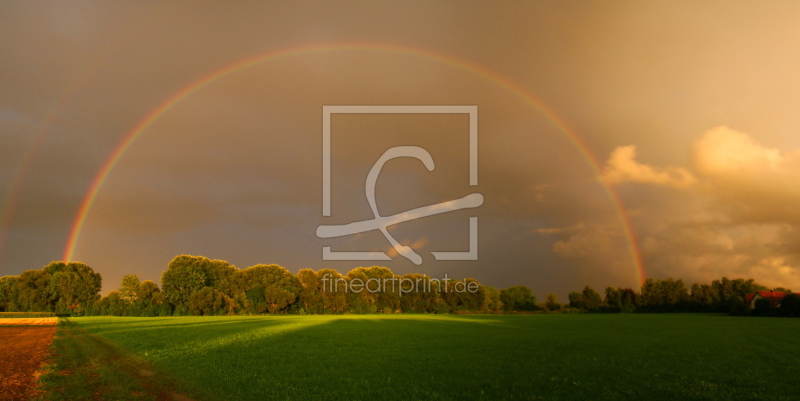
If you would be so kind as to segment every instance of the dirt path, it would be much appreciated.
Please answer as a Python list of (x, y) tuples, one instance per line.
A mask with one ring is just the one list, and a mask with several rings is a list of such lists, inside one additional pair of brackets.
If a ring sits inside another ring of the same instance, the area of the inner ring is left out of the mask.
[(6, 320), (42, 320), (40, 319), (3, 319), (0, 323), (0, 400), (26, 400), (40, 392), (35, 387), (38, 377), (38, 369), (42, 366), (49, 354), (48, 348), (52, 341), (56, 331), (55, 325), (25, 326), (17, 325), (4, 325)]
[(191, 399), (178, 393), (175, 384), (164, 375), (154, 370), (150, 364), (133, 356), (128, 351), (109, 341), (89, 333), (68, 320), (63, 320), (55, 342), (54, 370), (43, 378), (48, 383), (43, 390), (48, 392), (47, 399), (58, 400), (130, 400), (187, 401)]

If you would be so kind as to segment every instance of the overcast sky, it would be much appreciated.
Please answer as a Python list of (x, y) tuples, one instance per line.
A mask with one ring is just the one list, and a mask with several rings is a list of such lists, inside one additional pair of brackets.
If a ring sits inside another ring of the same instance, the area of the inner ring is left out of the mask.
[[(0, 275), (15, 275), (63, 258), (74, 219), (96, 175), (127, 134), (168, 99), (209, 74), (252, 57), (305, 46), (325, 46), (323, 50), (294, 53), (241, 68), (181, 98), (136, 138), (107, 177), (88, 215), (73, 256), (104, 275), (104, 292), (115, 288), (127, 272), (158, 282), (170, 259), (184, 253), (223, 259), (243, 268), (259, 263), (278, 263), (290, 270), (332, 268), (345, 272), (360, 265), (386, 265), (397, 273), (424, 273), (434, 277), (471, 277), (500, 288), (523, 283), (542, 299), (549, 291), (565, 295), (588, 284), (600, 290), (610, 285), (637, 287), (639, 279), (620, 213), (605, 187), (617, 192), (639, 248), (645, 276), (705, 283), (723, 276), (753, 278), (764, 285), (800, 288), (800, 32), (800, 5), (792, 2), (421, 2), (383, 3), (281, 2), (276, 4), (77, 2), (2, 2), (0, 15)], [(437, 167), (428, 172), (420, 161), (408, 158), (387, 162), (377, 183), (378, 210), (384, 216), (481, 192), (484, 205), (392, 226), (391, 235), (423, 256), (420, 267), (393, 253), (389, 242), (377, 231), (330, 240), (315, 237), (319, 224), (341, 224), (373, 218), (363, 190), (368, 171), (386, 149), (404, 144), (428, 149)], [(322, 105), (478, 105), (479, 184), (468, 186), (469, 120), (465, 115), (335, 115), (331, 120), (332, 172), (331, 217), (322, 217)], [(479, 260), (436, 262), (430, 252), (468, 250), (468, 217), (479, 217)], [(322, 261), (322, 246), (343, 251), (385, 251), (395, 258), (385, 262)], [(533, 96), (574, 129), (573, 138), (524, 97)], [(583, 141), (600, 166), (593, 166), (575, 144)]]

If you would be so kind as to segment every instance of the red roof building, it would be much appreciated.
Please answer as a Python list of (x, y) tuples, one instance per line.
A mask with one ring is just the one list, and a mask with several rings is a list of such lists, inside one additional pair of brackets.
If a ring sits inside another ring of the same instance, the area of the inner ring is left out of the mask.
[(761, 299), (765, 299), (769, 300), (772, 307), (776, 308), (784, 297), (790, 293), (786, 292), (776, 291), (759, 291), (753, 294), (746, 294), (746, 301), (750, 308), (750, 309), (754, 309), (756, 300)]

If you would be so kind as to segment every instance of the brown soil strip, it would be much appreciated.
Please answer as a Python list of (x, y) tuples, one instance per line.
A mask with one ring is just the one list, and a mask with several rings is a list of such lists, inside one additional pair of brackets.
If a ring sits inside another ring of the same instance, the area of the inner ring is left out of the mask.
[[(53, 325), (27, 326), (0, 325), (0, 400), (26, 400), (40, 393), (36, 385), (38, 378), (39, 369), (44, 364), (49, 354), (49, 348), (57, 328)], [(5, 320), (41, 320), (39, 319), (1, 319)]]

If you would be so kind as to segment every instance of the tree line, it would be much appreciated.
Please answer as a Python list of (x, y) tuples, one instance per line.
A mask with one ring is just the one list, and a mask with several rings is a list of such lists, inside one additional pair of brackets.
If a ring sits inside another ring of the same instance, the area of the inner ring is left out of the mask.
[[(776, 310), (767, 300), (758, 300), (753, 311), (745, 301), (747, 295), (760, 291), (769, 291), (769, 288), (759, 284), (752, 279), (747, 280), (740, 278), (731, 280), (725, 277), (719, 280), (715, 280), (710, 284), (695, 283), (688, 288), (682, 280), (674, 280), (670, 278), (662, 280), (647, 279), (638, 292), (630, 288), (606, 287), (603, 297), (588, 285), (580, 292), (571, 292), (566, 307), (578, 311), (615, 313), (638, 312), (652, 313), (665, 312), (708, 312), (729, 313), (735, 315), (779, 315), (800, 316), (800, 296), (793, 294), (786, 295)], [(791, 293), (791, 290), (780, 287), (771, 290)]]
[[(481, 284), (472, 278), (440, 280), (419, 274), (397, 275), (384, 266), (358, 267), (343, 275), (332, 269), (302, 269), (295, 275), (282, 266), (259, 264), (242, 270), (223, 260), (214, 260), (201, 256), (179, 255), (171, 261), (161, 277), (161, 287), (151, 280), (142, 281), (134, 274), (124, 276), (118, 289), (101, 298), (102, 277), (90, 267), (80, 262), (52, 262), (41, 269), (25, 271), (18, 276), (0, 276), (0, 312), (50, 312), (75, 315), (154, 316), (265, 314), (421, 313), (501, 313), (546, 311), (627, 313), (632, 312), (730, 312), (740, 314), (750, 314), (749, 306), (744, 304), (745, 294), (768, 289), (752, 280), (722, 278), (709, 284), (694, 284), (687, 289), (682, 280), (647, 280), (638, 291), (628, 288), (606, 287), (603, 296), (590, 287), (569, 294), (569, 304), (559, 304), (557, 294), (548, 294), (542, 304), (527, 286), (513, 286), (502, 290)], [(791, 309), (796, 295), (786, 297), (780, 310), (784, 314), (800, 315), (800, 310)], [(380, 291), (375, 290), (375, 283), (381, 283)], [(763, 314), (777, 312), (758, 310)]]

